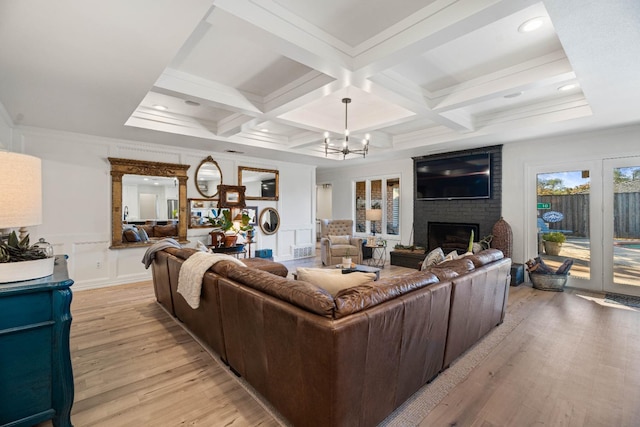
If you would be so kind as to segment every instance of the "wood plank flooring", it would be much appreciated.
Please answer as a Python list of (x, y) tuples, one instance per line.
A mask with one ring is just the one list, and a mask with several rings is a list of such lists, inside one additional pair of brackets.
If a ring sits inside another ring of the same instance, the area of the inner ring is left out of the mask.
[[(571, 290), (561, 293), (537, 291), (525, 285), (510, 288), (508, 315), (522, 320), (519, 324), (462, 383), (457, 386), (421, 421), (420, 426), (635, 426), (640, 425), (640, 368), (637, 362), (640, 351), (640, 311), (602, 304), (602, 296)], [(75, 426), (275, 426), (280, 424), (232, 376), (228, 369), (215, 360), (156, 303), (150, 281), (74, 293), (72, 308), (71, 350), (75, 381), (75, 399), (71, 419)], [(318, 266), (316, 258), (286, 263), (290, 270), (298, 266)], [(408, 269), (386, 265), (381, 276), (390, 276)]]

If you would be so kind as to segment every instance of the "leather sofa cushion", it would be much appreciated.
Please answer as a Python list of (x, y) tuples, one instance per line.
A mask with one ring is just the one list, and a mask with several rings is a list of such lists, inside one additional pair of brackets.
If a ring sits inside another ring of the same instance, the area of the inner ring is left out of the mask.
[(280, 263), (272, 261), (267, 259), (257, 258), (250, 258), (248, 259), (242, 259), (242, 261), (248, 266), (246, 267), (255, 268), (259, 270), (268, 272), (275, 275), (283, 277), (287, 277), (288, 273), (287, 267)]
[(129, 242), (140, 242), (141, 240), (140, 236), (135, 228), (128, 228), (123, 231), (123, 233), (124, 241)]
[(465, 257), (449, 261), (447, 261), (437, 265), (429, 267), (425, 270), (432, 273), (438, 277), (440, 281), (446, 281), (467, 273), (475, 269), (473, 262), (469, 258)]
[(355, 272), (344, 274), (341, 269), (302, 268), (297, 269), (298, 280), (306, 281), (326, 290), (333, 296), (342, 290), (375, 281), (376, 273)]
[(168, 247), (163, 250), (183, 260), (185, 260), (190, 257), (193, 253), (197, 252), (197, 250), (193, 248), (178, 248)]
[(482, 266), (492, 262), (497, 261), (504, 258), (503, 252), (497, 249), (490, 248), (468, 257), (473, 263), (476, 269)]
[(228, 270), (228, 278), (247, 286), (292, 304), (300, 308), (325, 317), (332, 318), (334, 309), (334, 302), (333, 298), (327, 291), (316, 286), (310, 283), (298, 280), (291, 280), (262, 271), (250, 268), (237, 268)]
[[(288, 273), (288, 269), (283, 264), (259, 258), (252, 258), (248, 259), (240, 259), (247, 267), (253, 268), (273, 274), (282, 277), (287, 277)], [(229, 273), (230, 269), (238, 268), (238, 265), (230, 261), (222, 261), (215, 264), (211, 267), (212, 271), (223, 277), (229, 277)]]
[(154, 226), (153, 227), (153, 236), (156, 237), (164, 237), (177, 236), (178, 234), (178, 229), (177, 225), (156, 225)]
[(439, 282), (438, 278), (433, 273), (422, 271), (418, 271), (391, 278), (385, 278), (371, 284), (362, 285), (343, 290), (336, 294), (335, 299), (335, 318), (337, 319), (362, 311), (420, 288)]

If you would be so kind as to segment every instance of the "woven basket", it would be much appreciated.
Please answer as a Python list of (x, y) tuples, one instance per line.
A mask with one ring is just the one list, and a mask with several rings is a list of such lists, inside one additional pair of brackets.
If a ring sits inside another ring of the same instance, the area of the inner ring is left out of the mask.
[(569, 274), (545, 274), (541, 273), (529, 272), (530, 279), (535, 289), (550, 291), (562, 292), (567, 281)]
[(493, 238), (491, 242), (491, 247), (501, 250), (506, 258), (512, 258), (513, 242), (513, 235), (511, 227), (502, 217), (494, 224), (492, 231)]

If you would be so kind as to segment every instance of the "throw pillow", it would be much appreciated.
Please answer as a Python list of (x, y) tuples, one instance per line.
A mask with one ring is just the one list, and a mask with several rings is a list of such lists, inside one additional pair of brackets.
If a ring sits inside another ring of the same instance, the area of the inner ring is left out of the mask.
[(306, 281), (324, 289), (332, 295), (336, 295), (341, 290), (368, 283), (375, 281), (376, 273), (371, 273), (355, 272), (344, 274), (341, 269), (298, 268), (297, 271), (298, 280)]
[(350, 243), (350, 236), (348, 235), (343, 235), (337, 236), (333, 235), (329, 235), (328, 237), (331, 244), (334, 245), (349, 245)]
[(424, 270), (430, 266), (435, 265), (445, 260), (445, 256), (442, 249), (443, 248), (438, 247), (427, 254), (427, 255), (423, 261), (421, 268), (421, 270)]
[(149, 241), (149, 237), (147, 233), (144, 228), (139, 228), (138, 231), (139, 236), (141, 241), (144, 242), (145, 242)]
[(457, 251), (454, 250), (454, 251), (449, 252), (444, 258), (443, 260), (438, 263), (439, 264), (440, 264), (447, 261), (451, 261), (457, 259), (458, 257)]

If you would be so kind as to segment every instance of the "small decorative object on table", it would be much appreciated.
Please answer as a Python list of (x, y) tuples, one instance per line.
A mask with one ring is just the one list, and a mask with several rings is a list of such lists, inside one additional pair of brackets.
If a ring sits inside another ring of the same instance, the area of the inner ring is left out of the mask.
[(527, 261), (527, 271), (529, 272), (529, 276), (534, 288), (541, 290), (562, 292), (569, 276), (569, 271), (573, 263), (573, 259), (567, 259), (556, 271), (547, 266), (541, 258), (538, 257), (533, 260)]

